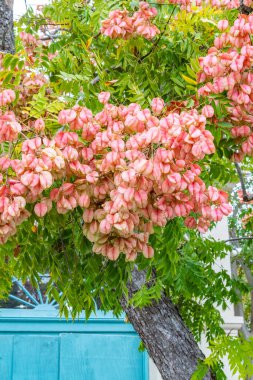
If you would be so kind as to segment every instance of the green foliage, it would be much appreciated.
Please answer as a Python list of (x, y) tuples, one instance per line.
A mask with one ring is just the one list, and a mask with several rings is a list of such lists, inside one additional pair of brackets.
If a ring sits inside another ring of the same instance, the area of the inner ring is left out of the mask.
[(0, 300), (5, 299), (7, 298), (9, 293), (11, 289), (12, 282), (11, 281), (13, 270), (9, 264), (8, 261), (8, 257), (0, 257)]
[[(112, 9), (125, 8), (131, 11), (136, 10), (138, 2), (96, 0), (93, 7), (83, 4), (83, 2), (60, 0), (46, 6), (42, 16), (36, 19), (36, 25), (33, 21), (35, 16), (30, 13), (22, 19), (21, 23), (26, 24), (28, 32), (36, 31), (47, 17), (65, 28), (61, 36), (50, 45), (51, 52), (59, 51), (59, 56), (47, 64), (51, 79), (55, 84), (60, 92), (71, 93), (76, 96), (82, 88), (87, 105), (94, 108), (97, 104), (96, 93), (105, 90), (111, 90), (114, 96), (115, 101), (123, 103), (136, 102), (146, 106), (152, 98), (159, 95), (166, 101), (185, 98), (196, 93), (196, 73), (198, 69), (197, 57), (205, 51), (211, 44), (213, 40), (213, 33), (217, 31), (217, 22), (223, 14), (208, 7), (191, 13), (181, 12), (173, 5), (157, 6), (158, 12), (155, 22), (162, 33), (159, 39), (159, 43), (155, 48), (153, 42), (139, 38), (127, 40), (112, 40), (99, 34), (102, 19), (107, 18), (109, 13)], [(93, 85), (92, 80), (96, 78), (100, 79)], [(177, 21), (173, 19), (177, 14)]]
[(192, 374), (191, 380), (202, 380), (205, 376), (207, 373), (209, 369), (208, 365), (203, 362), (199, 362), (196, 370), (193, 375)]
[(204, 362), (211, 368), (217, 361), (222, 359), (223, 357), (227, 355), (231, 371), (234, 376), (236, 373), (240, 376), (239, 378), (243, 380), (253, 375), (253, 366), (252, 362), (253, 352), (253, 339), (249, 338), (248, 340), (242, 338), (238, 339), (233, 337), (224, 335), (218, 339), (210, 344), (211, 355), (206, 358)]
[[(58, 37), (52, 40), (48, 52), (59, 54), (51, 61), (43, 47), (38, 47), (44, 54), (36, 66), (49, 77), (51, 89), (48, 94), (43, 86), (30, 100), (24, 111), (35, 118), (46, 116), (46, 127), (53, 131), (57, 128), (56, 115), (61, 109), (83, 103), (93, 111), (98, 111), (102, 108), (97, 99), (97, 93), (110, 90), (114, 104), (136, 102), (147, 107), (153, 97), (161, 96), (170, 107), (172, 101), (186, 101), (186, 108), (193, 108), (198, 97), (196, 80), (199, 69), (198, 57), (205, 55), (218, 31), (216, 22), (225, 18), (234, 21), (237, 11), (226, 12), (209, 7), (197, 8), (190, 13), (180, 11), (173, 5), (156, 5), (158, 12), (155, 22), (162, 33), (150, 42), (140, 37), (127, 40), (112, 40), (103, 36), (99, 32), (102, 20), (107, 18), (112, 9), (125, 8), (132, 12), (138, 7), (138, 1), (93, 0), (92, 7), (82, 0), (54, 0), (46, 7), (40, 16), (35, 16), (30, 9), (17, 26), (18, 31), (25, 29), (29, 33), (38, 34), (39, 27), (49, 20), (58, 25), (60, 30)], [(202, 379), (210, 366), (219, 379), (224, 379), (220, 361), (227, 352), (232, 370), (238, 370), (241, 376), (251, 373), (250, 358), (253, 342), (227, 337), (221, 327), (223, 322), (216, 306), (226, 308), (227, 302), (238, 302), (238, 289), (243, 296), (249, 291), (242, 275), (237, 279), (231, 279), (225, 270), (216, 271), (214, 265), (216, 260), (230, 253), (231, 247), (222, 242), (217, 242), (187, 229), (181, 219), (177, 218), (167, 223), (165, 228), (157, 228), (149, 240), (155, 250), (155, 256), (151, 261), (139, 256), (136, 262), (140, 270), (146, 270), (146, 282), (129, 302), (136, 307), (147, 305), (157, 300), (165, 293), (177, 305), (184, 320), (198, 341), (204, 331), (210, 344), (211, 355), (204, 363), (200, 363), (192, 380)], [(116, 316), (121, 313), (120, 299), (124, 296), (128, 297), (127, 283), (131, 277), (133, 263), (126, 262), (122, 255), (116, 263), (92, 252), (92, 244), (82, 235), (81, 208), (70, 214), (59, 215), (54, 208), (44, 219), (31, 218), (19, 226), (17, 235), (11, 238), (5, 246), (0, 246), (0, 298), (7, 295), (11, 285), (11, 274), (23, 280), (29, 277), (35, 286), (40, 273), (50, 273), (47, 294), (58, 302), (61, 314), (74, 318), (84, 310), (88, 319), (97, 306), (104, 311), (112, 310)], [(227, 133), (231, 127), (226, 121), (226, 103), (223, 99), (216, 105), (217, 95), (212, 102), (218, 122), (214, 124), (209, 123), (208, 128), (214, 135), (217, 152), (199, 163), (202, 168), (202, 178), (207, 185), (223, 186), (236, 180), (235, 171), (230, 161), (233, 144)], [(13, 88), (20, 80), (24, 63), (15, 56), (5, 55), (0, 78), (6, 87)], [(252, 265), (251, 246), (246, 247), (243, 254), (248, 264)], [(17, 37), (17, 52), (24, 48)], [(2, 143), (1, 154), (6, 152), (6, 147)]]
[[(211, 367), (210, 366), (211, 371), (217, 380), (227, 380), (227, 378), (223, 370), (223, 364), (222, 362), (218, 360), (214, 360)], [(197, 369), (194, 373), (191, 378), (191, 380), (202, 380), (206, 374), (209, 369), (209, 365), (204, 362), (199, 362)]]
[[(132, 264), (126, 264), (123, 257), (116, 263), (103, 259), (92, 252), (92, 246), (82, 234), (81, 215), (77, 212), (73, 215), (61, 216), (53, 209), (50, 214), (43, 220), (36, 221), (32, 219), (20, 226), (18, 233), (8, 244), (8, 251), (12, 253), (12, 259), (15, 265), (15, 275), (23, 280), (29, 277), (35, 286), (39, 273), (50, 273), (51, 278), (48, 287), (48, 295), (53, 298), (59, 303), (60, 311), (66, 315), (68, 314), (67, 303), (72, 309), (70, 314), (73, 318), (85, 310), (87, 319), (95, 309), (95, 301), (99, 303), (101, 309), (106, 311), (113, 310), (117, 316), (121, 311), (119, 300), (123, 291), (126, 292), (126, 282), (130, 272)], [(5, 253), (6, 246), (0, 246), (0, 255)], [(18, 248), (18, 256), (14, 258), (14, 251)]]
[(253, 338), (250, 338), (247, 340), (241, 337), (239, 338), (227, 335), (223, 335), (218, 338), (214, 341), (210, 343), (209, 349), (211, 353), (204, 361), (199, 363), (196, 371), (191, 378), (191, 380), (199, 380), (203, 379), (209, 368), (210, 368), (215, 375), (216, 380), (226, 380), (227, 378), (224, 373), (222, 369), (222, 359), (226, 356), (228, 360), (230, 368), (231, 374), (239, 376), (239, 379), (244, 380), (249, 377), (253, 375), (253, 366), (252, 362), (253, 354)]

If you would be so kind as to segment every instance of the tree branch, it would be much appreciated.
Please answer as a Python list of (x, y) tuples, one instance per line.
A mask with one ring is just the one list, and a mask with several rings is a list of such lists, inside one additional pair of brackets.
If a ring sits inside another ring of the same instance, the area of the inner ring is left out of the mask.
[(242, 0), (240, 0), (240, 5), (239, 10), (241, 14), (246, 14), (246, 15), (250, 14), (253, 10), (253, 8), (249, 7), (245, 5), (244, 6), (244, 1)]
[(159, 37), (155, 42), (150, 50), (143, 56), (139, 58), (138, 62), (140, 63), (152, 53), (159, 43), (161, 39), (165, 33), (167, 27), (176, 8), (176, 6), (174, 6), (168, 20), (167, 21), (162, 32), (161, 33)]
[(252, 240), (253, 238), (253, 236), (249, 236), (251, 237), (241, 237), (228, 239), (223, 242), (231, 242), (235, 241), (234, 242), (242, 240)]
[(246, 186), (244, 180), (242, 171), (239, 164), (236, 162), (235, 161), (235, 166), (238, 174), (239, 180), (240, 178), (241, 187), (243, 195), (243, 201), (245, 202), (249, 202), (253, 200), (253, 196), (249, 196), (247, 193)]

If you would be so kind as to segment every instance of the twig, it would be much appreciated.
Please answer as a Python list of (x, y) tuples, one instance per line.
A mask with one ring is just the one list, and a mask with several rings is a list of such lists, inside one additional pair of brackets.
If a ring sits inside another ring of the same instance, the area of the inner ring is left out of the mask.
[(48, 40), (53, 41), (54, 41), (54, 39), (62, 37), (62, 35), (57, 35), (53, 37), (52, 36), (44, 37), (43, 37), (38, 40), (43, 41), (50, 41)]
[(235, 162), (235, 166), (240, 180), (242, 192), (243, 194), (243, 201), (245, 202), (249, 202), (253, 200), (253, 196), (249, 196), (247, 193), (247, 192), (244, 180), (242, 171), (239, 164)]
[(92, 37), (95, 39), (97, 39), (101, 34), (101, 32), (99, 32), (94, 36)]
[(148, 4), (153, 5), (165, 6), (169, 6), (172, 4), (170, 3), (156, 3), (152, 2)]
[(143, 56), (139, 58), (138, 62), (140, 63), (152, 53), (158, 44), (165, 33), (166, 31), (166, 29), (169, 23), (176, 8), (176, 6), (174, 6), (168, 20), (167, 21), (162, 32), (161, 33), (159, 37), (153, 45), (151, 49)]
[(53, 40), (62, 36), (62, 34), (57, 34), (58, 32), (67, 31), (65, 32), (70, 32), (70, 29), (64, 28), (58, 28), (52, 31), (45, 31), (44, 33), (45, 37), (41, 37), (39, 40), (43, 41), (50, 40), (55, 41)]
[(91, 85), (94, 85), (100, 81), (100, 77), (98, 76), (97, 76), (91, 81)]
[(253, 238), (253, 236), (249, 236), (251, 237), (241, 237), (228, 239), (223, 242), (226, 242), (238, 241), (243, 240), (252, 240)]
[(69, 23), (41, 23), (38, 25), (43, 26), (50, 26), (48, 25), (52, 26), (65, 25), (69, 25)]

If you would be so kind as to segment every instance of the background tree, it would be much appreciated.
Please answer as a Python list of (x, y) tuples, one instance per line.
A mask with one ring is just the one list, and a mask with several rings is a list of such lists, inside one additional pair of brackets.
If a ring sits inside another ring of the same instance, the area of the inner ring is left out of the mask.
[(1, 43), (0, 47), (0, 51), (8, 52), (13, 53), (14, 51), (14, 41), (13, 20), (13, 0), (1, 0), (0, 5), (0, 17), (1, 21), (0, 32), (0, 39)]
[[(160, 95), (166, 103), (162, 107), (164, 116), (183, 110), (197, 109), (207, 116), (207, 129), (213, 134), (216, 150), (202, 156), (198, 163), (202, 170), (201, 179), (207, 185), (223, 186), (228, 182), (236, 181), (236, 173), (230, 160), (242, 142), (229, 133), (232, 126), (228, 110), (229, 100), (225, 90), (220, 94), (210, 91), (212, 99), (204, 93), (198, 93), (197, 73), (206, 69), (197, 58), (207, 55), (207, 49), (213, 45), (213, 34), (218, 36), (225, 25), (217, 24), (226, 18), (232, 26), (238, 14), (237, 10), (224, 10), (225, 3), (211, 4), (219, 7), (191, 7), (191, 3), (183, 4), (183, 10), (178, 5), (165, 3), (155, 5), (158, 15), (147, 19), (149, 29), (142, 29), (143, 24), (131, 27), (126, 40), (120, 27), (113, 39), (106, 23), (114, 22), (112, 18), (101, 26), (103, 20), (108, 20), (109, 10), (126, 8), (133, 19), (139, 8), (139, 2), (111, 1), (78, 2), (61, 0), (55, 1), (36, 16), (30, 10), (19, 24), (20, 31), (26, 30), (17, 41), (17, 54), (2, 57), (1, 84), (3, 89), (15, 90), (15, 100), (11, 91), (2, 103), (3, 111), (14, 110), (16, 122), (21, 126), (22, 134), (13, 138), (2, 137), (2, 168), (3, 182), (15, 186), (10, 180), (13, 176), (18, 179), (18, 167), (5, 158), (20, 160), (20, 148), (24, 153), (40, 149), (35, 140), (31, 144), (26, 142), (46, 135), (51, 139), (54, 135), (69, 130), (68, 121), (65, 110), (85, 105), (95, 114), (103, 108), (97, 99), (97, 94), (110, 90), (113, 105), (137, 103), (142, 107), (149, 107), (152, 99)], [(93, 245), (82, 219), (83, 209), (80, 205), (60, 216), (55, 205), (50, 211), (49, 190), (46, 185), (39, 203), (34, 207), (34, 199), (29, 197), (23, 216), (28, 218), (16, 229), (7, 230), (12, 236), (6, 241), (4, 228), (1, 250), (3, 291), (7, 292), (11, 272), (23, 279), (29, 277), (34, 284), (40, 273), (50, 272), (51, 280), (48, 285), (48, 293), (58, 301), (61, 312), (68, 316), (71, 305), (73, 318), (84, 309), (88, 318), (97, 303), (103, 311), (113, 310), (117, 316), (124, 309), (165, 380), (175, 378), (189, 379), (203, 356), (197, 345), (203, 330), (212, 346), (212, 356), (199, 366), (198, 376), (223, 378), (220, 359), (228, 352), (232, 368), (240, 371), (242, 378), (253, 371), (250, 363), (251, 341), (226, 337), (221, 327), (222, 321), (216, 305), (226, 306), (226, 301), (236, 302), (248, 288), (238, 279), (231, 279), (223, 269), (217, 274), (213, 268), (214, 261), (231, 250), (230, 246), (200, 236), (198, 232), (189, 229), (184, 225), (185, 215), (180, 215), (163, 226), (156, 225), (149, 242), (156, 252), (151, 260), (138, 255), (134, 263), (126, 261), (123, 254), (114, 262), (105, 257), (93, 253)], [(29, 189), (34, 183), (26, 178), (22, 179)], [(52, 187), (59, 188), (62, 178), (56, 179)], [(87, 137), (80, 137), (80, 143), (89, 145)], [(146, 256), (151, 256), (152, 250), (145, 247)], [(190, 219), (194, 226), (197, 214)], [(205, 230), (207, 226), (198, 224), (199, 229)], [(209, 219), (217, 220), (221, 217), (216, 215)], [(159, 107), (159, 101), (154, 106), (155, 112)], [(155, 142), (150, 149), (157, 150)], [(210, 366), (215, 374), (211, 375)], [(240, 6), (234, 2), (231, 6)]]

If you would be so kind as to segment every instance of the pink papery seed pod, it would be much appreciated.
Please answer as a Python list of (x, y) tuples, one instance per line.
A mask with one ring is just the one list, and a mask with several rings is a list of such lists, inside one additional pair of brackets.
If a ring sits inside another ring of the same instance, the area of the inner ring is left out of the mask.
[(34, 208), (34, 211), (37, 216), (41, 218), (45, 216), (46, 215), (48, 211), (48, 205), (42, 202), (41, 203), (37, 203)]
[(217, 26), (220, 31), (224, 31), (228, 28), (229, 24), (228, 20), (220, 20), (217, 25)]
[(41, 147), (42, 143), (42, 139), (40, 137), (36, 137), (32, 139), (28, 139), (23, 142), (22, 147), (22, 152), (25, 153), (32, 153), (36, 151)]
[(9, 190), (11, 195), (18, 196), (24, 195), (27, 191), (27, 187), (22, 184), (21, 182), (9, 179)]
[(105, 219), (101, 221), (99, 226), (99, 230), (101, 233), (106, 235), (110, 234), (110, 233), (112, 229), (112, 225)]
[(84, 208), (88, 208), (90, 205), (90, 198), (86, 193), (82, 193), (84, 194), (79, 195), (78, 199), (78, 203), (80, 207)]
[(246, 126), (240, 126), (231, 128), (231, 132), (232, 136), (236, 138), (237, 137), (247, 137), (251, 134), (251, 130), (250, 127), (245, 125)]
[(227, 216), (231, 214), (232, 210), (233, 210), (232, 205), (231, 205), (227, 203), (223, 203), (222, 205), (221, 203), (220, 209), (223, 214), (223, 215)]
[(111, 94), (108, 92), (101, 92), (98, 96), (98, 98), (99, 102), (103, 104), (107, 104), (109, 102), (110, 96)]
[(143, 246), (143, 250), (142, 252), (145, 258), (152, 258), (154, 255), (154, 250), (151, 246), (145, 245)]
[(76, 112), (72, 109), (67, 109), (69, 110), (64, 110), (60, 111), (60, 112), (58, 116), (58, 123), (62, 125), (67, 124), (74, 121), (77, 116)]
[(66, 146), (62, 152), (64, 158), (69, 162), (77, 161), (78, 159), (78, 151), (74, 148), (70, 146)]
[[(93, 117), (92, 111), (85, 107), (82, 107), (80, 112), (78, 116), (78, 117), (83, 123), (87, 123), (92, 121)], [(72, 108), (75, 109), (75, 107)]]
[(211, 201), (214, 202), (218, 200), (219, 198), (219, 192), (217, 188), (210, 186), (209, 186), (208, 190), (208, 194)]
[(43, 132), (45, 129), (45, 124), (42, 118), (38, 119), (37, 119), (34, 124), (34, 128), (37, 134), (38, 133)]
[(187, 227), (192, 229), (196, 228), (197, 224), (197, 222), (194, 217), (193, 217), (190, 216), (186, 218), (184, 222)]
[(11, 161), (9, 157), (5, 156), (1, 157), (0, 158), (0, 171), (5, 171), (10, 167)]
[(85, 223), (91, 223), (93, 219), (94, 215), (94, 210), (92, 209), (88, 209), (84, 211), (83, 215), (83, 219)]
[(203, 115), (207, 118), (212, 118), (214, 115), (214, 110), (212, 106), (210, 105), (205, 105), (202, 110), (201, 113), (202, 111), (202, 115)]
[(8, 90), (3, 90), (0, 94), (0, 106), (5, 106), (10, 103), (14, 101), (16, 97), (16, 95), (14, 91), (10, 89), (6, 89)]
[(120, 252), (118, 247), (114, 246), (111, 246), (111, 245), (107, 247), (106, 251), (106, 255), (109, 259), (114, 261), (118, 259)]
[(93, 150), (90, 148), (86, 148), (86, 147), (82, 149), (81, 152), (82, 157), (84, 161), (91, 161), (93, 158)]
[(163, 99), (159, 98), (154, 98), (151, 103), (151, 107), (153, 112), (155, 113), (153, 114), (160, 115), (164, 107), (164, 103)]

